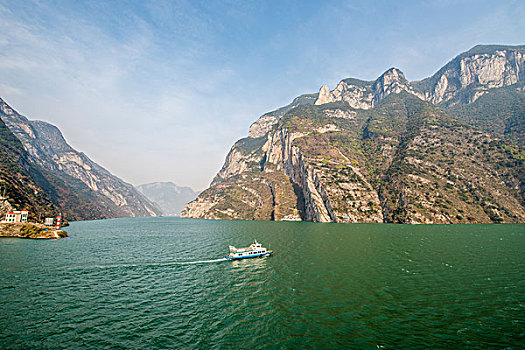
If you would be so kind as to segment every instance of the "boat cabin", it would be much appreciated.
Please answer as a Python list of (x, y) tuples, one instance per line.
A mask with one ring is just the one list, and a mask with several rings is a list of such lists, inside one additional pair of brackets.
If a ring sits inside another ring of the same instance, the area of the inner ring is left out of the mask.
[(226, 257), (229, 259), (238, 259), (242, 258), (255, 257), (268, 255), (272, 253), (265, 248), (259, 243), (255, 240), (249, 247), (237, 248), (233, 246), (229, 246), (230, 254)]

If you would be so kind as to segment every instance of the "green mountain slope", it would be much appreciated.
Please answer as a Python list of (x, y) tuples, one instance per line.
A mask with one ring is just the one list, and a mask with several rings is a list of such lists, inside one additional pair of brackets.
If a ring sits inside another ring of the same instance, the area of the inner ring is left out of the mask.
[[(400, 113), (396, 116), (402, 120), (407, 118), (406, 131), (393, 135), (386, 135), (393, 138), (395, 150), (388, 167), (379, 167), (376, 171), (380, 174), (375, 182), (382, 202), (384, 220), (388, 222), (441, 222), (445, 223), (478, 222), (516, 222), (525, 220), (524, 214), (524, 195), (517, 188), (523, 184), (523, 155), (515, 147), (516, 153), (509, 152), (507, 143), (503, 140), (477, 130), (452, 118), (435, 106), (406, 94), (390, 96), (380, 108), (386, 110), (403, 109), (392, 107), (392, 104), (406, 108), (406, 113)], [(381, 155), (377, 150), (386, 137), (380, 135), (365, 140), (371, 164), (380, 164)]]
[(354, 109), (343, 103), (330, 103), (317, 106), (300, 106), (289, 111), (265, 137), (241, 140), (232, 149), (224, 167), (210, 187), (186, 207), (182, 215), (192, 217), (281, 220), (284, 216), (298, 214), (304, 220), (342, 222), (453, 223), (524, 222), (525, 218), (523, 187), (525, 170), (523, 166), (524, 153), (517, 145), (511, 146), (505, 141), (455, 119), (434, 105), (404, 91), (386, 97), (377, 107), (367, 110)]
[(525, 82), (521, 82), (511, 86), (490, 90), (476, 100), (472, 103), (464, 105), (456, 105), (447, 109), (448, 113), (464, 122), (478, 127), (484, 131), (509, 138), (520, 143), (522, 146), (525, 145)]

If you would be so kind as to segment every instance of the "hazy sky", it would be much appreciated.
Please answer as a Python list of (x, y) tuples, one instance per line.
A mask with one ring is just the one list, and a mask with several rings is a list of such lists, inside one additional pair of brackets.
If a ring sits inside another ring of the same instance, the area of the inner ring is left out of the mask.
[(48, 121), (58, 126), (69, 143), (118, 176), (136, 185), (156, 181), (170, 181), (204, 190), (221, 166), (229, 149), (236, 140), (245, 136), (251, 123), (264, 113), (284, 105), (300, 94), (315, 92), (326, 82), (332, 90), (340, 79), (351, 77), (373, 80), (390, 67), (400, 68), (409, 80), (418, 80), (430, 75), (455, 56), (477, 44), (525, 44), (525, 1), (246, 1), (58, 1), (0, 0), (0, 96), (15, 109), (29, 118)]

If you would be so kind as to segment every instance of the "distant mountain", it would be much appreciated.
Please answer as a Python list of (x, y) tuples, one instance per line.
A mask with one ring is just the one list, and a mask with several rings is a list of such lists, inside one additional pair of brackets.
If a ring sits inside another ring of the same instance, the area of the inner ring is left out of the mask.
[(373, 82), (351, 78), (342, 80), (333, 91), (324, 85), (317, 94), (304, 95), (295, 103), (262, 116), (251, 126), (248, 137), (237, 141), (228, 154), (224, 165), (208, 188), (184, 208), (181, 216), (193, 218), (279, 220), (289, 215), (300, 216), (303, 220), (325, 222), (459, 223), (525, 222), (525, 152), (524, 148), (525, 102), (525, 46), (502, 46), (491, 45), (476, 47), (456, 57), (431, 77), (417, 82), (409, 82), (398, 68), (391, 68)]
[(164, 215), (179, 215), (186, 204), (195, 199), (199, 193), (188, 187), (182, 187), (170, 182), (154, 182), (137, 186), (138, 190), (143, 194), (151, 201), (158, 204)]
[(21, 115), (0, 99), (0, 117), (8, 128), (21, 142), (27, 154), (28, 162), (40, 170), (40, 174), (31, 177), (42, 189), (50, 200), (71, 220), (92, 219), (133, 216), (153, 216), (161, 214), (159, 209), (131, 185), (123, 181), (91, 160), (83, 153), (76, 151), (66, 142), (59, 129), (48, 123), (41, 121), (32, 121)]

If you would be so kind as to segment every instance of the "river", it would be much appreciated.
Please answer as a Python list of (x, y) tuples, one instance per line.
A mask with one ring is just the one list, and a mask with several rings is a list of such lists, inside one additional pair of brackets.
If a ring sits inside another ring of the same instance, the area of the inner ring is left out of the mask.
[[(490, 348), (525, 349), (525, 225), (401, 225), (379, 224), (321, 224), (298, 222), (213, 221), (164, 217), (160, 218), (130, 218), (70, 223), (68, 238), (50, 241), (0, 238), (0, 348), (94, 349), (107, 348), (121, 349), (212, 348), (317, 349), (355, 348), (361, 349)], [(229, 261), (224, 260), (229, 245), (247, 246), (255, 239), (275, 251), (271, 257)]]

